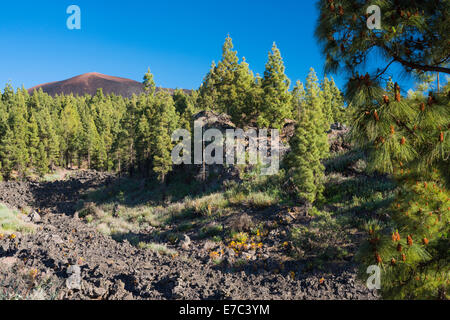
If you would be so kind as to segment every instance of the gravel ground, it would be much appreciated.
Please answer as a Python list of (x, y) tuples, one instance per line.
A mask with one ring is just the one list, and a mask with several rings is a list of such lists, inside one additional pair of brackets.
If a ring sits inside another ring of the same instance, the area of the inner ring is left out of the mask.
[(81, 194), (88, 189), (111, 183), (113, 176), (89, 171), (73, 172), (71, 179), (47, 183), (27, 182), (0, 182), (0, 202), (14, 208), (30, 207), (40, 211), (40, 221), (35, 223), (37, 232), (30, 234), (17, 234), (16, 238), (5, 237), (0, 240), (0, 298), (63, 299), (247, 299), (255, 300), (314, 299), (377, 299), (377, 295), (357, 280), (354, 266), (350, 263), (329, 273), (302, 273), (300, 265), (291, 273), (293, 266), (284, 272), (273, 272), (277, 264), (276, 257), (260, 253), (253, 263), (237, 268), (224, 264), (214, 264), (209, 255), (209, 242), (193, 241), (187, 249), (179, 248), (177, 256), (163, 255), (150, 250), (138, 249), (126, 241), (120, 242), (99, 233), (93, 228), (74, 216), (76, 202)]

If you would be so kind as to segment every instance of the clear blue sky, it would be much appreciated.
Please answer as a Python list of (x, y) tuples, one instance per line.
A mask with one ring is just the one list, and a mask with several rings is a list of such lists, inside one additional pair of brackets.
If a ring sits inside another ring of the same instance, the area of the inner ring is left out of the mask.
[[(200, 1), (104, 0), (74, 0), (70, 1), (60, 0), (29, 0), (25, 1), (3, 1), (0, 10), (0, 34), (2, 46), (0, 53), (0, 87), (10, 80), (15, 88), (23, 85), (28, 88), (41, 83), (61, 80), (87, 72), (97, 72), (141, 81), (147, 67), (151, 68), (158, 86), (164, 87), (193, 89), (198, 88), (212, 61), (219, 61), (221, 54), (221, 47), (227, 34), (230, 34), (240, 57), (245, 56), (253, 72), (262, 74), (269, 50), (275, 40), (285, 60), (287, 74), (293, 82), (298, 79), (304, 81), (310, 67), (314, 67), (321, 79), (323, 75), (323, 59), (314, 36), (314, 30), (318, 13), (313, 0), (256, 0)], [(68, 30), (66, 26), (66, 8), (72, 4), (78, 5), (82, 12), (82, 30)], [(340, 87), (345, 82), (340, 76), (333, 75)]]

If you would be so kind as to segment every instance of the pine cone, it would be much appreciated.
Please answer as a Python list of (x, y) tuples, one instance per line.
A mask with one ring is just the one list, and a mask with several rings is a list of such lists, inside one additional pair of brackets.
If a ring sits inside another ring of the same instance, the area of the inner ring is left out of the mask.
[(378, 252), (376, 253), (375, 254), (375, 259), (377, 263), (382, 263), (382, 261), (381, 257)]
[(413, 245), (413, 241), (411, 236), (409, 235), (408, 235), (407, 239), (407, 243), (410, 247), (411, 246)]
[(374, 112), (374, 117), (376, 121), (379, 121), (380, 119), (378, 114), (376, 110)]

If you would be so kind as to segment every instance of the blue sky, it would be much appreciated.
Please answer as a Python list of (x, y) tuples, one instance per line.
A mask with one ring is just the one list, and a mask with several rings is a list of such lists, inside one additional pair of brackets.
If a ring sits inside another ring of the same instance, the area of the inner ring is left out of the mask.
[[(227, 34), (231, 34), (239, 57), (245, 56), (253, 71), (262, 75), (269, 51), (274, 40), (280, 49), (286, 64), (286, 72), (292, 81), (305, 79), (310, 67), (314, 67), (321, 79), (323, 75), (323, 59), (314, 36), (314, 30), (318, 14), (313, 0), (269, 0), (187, 1), (117, 0), (101, 1), (71, 0), (73, 1), (4, 1), (0, 9), (0, 38), (3, 46), (0, 52), (0, 87), (10, 80), (14, 87), (23, 85), (28, 88), (41, 83), (61, 80), (87, 72), (97, 72), (141, 81), (147, 67), (151, 68), (158, 86), (176, 88), (196, 89), (200, 85), (213, 60), (218, 61), (221, 55), (221, 47)], [(67, 7), (74, 4), (81, 8), (82, 30), (67, 30), (66, 21), (69, 16), (66, 12)], [(340, 87), (345, 80), (337, 75), (333, 75)]]

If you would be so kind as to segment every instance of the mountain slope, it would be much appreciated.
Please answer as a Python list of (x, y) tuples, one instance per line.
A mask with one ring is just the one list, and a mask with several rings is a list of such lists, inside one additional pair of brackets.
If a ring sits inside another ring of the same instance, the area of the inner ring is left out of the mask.
[[(72, 94), (81, 96), (87, 94), (94, 95), (99, 88), (103, 89), (104, 94), (110, 94), (112, 93), (126, 97), (130, 97), (134, 94), (139, 94), (143, 92), (143, 84), (139, 82), (129, 79), (111, 76), (110, 76), (94, 72), (80, 75), (66, 80), (41, 84), (27, 90), (30, 94), (34, 91), (42, 88), (43, 91), (53, 96), (59, 94)], [(162, 89), (173, 93), (174, 89)], [(158, 90), (162, 90), (160, 87)], [(185, 92), (189, 92), (187, 89)]]

